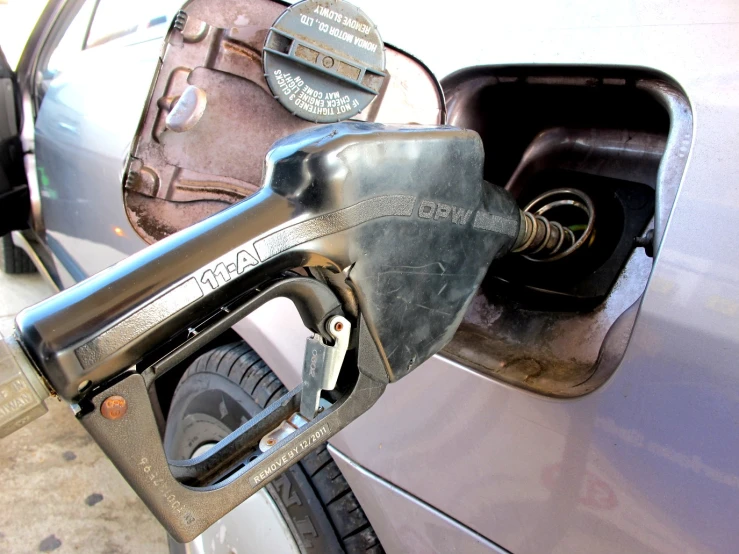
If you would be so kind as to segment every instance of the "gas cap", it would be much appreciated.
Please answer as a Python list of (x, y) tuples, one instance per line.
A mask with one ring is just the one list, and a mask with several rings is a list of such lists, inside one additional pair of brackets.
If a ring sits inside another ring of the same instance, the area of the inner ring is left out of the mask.
[(263, 61), (266, 80), (276, 99), (287, 109), (300, 118), (319, 123), (337, 122), (353, 117), (369, 105), (379, 92), (385, 78), (385, 57), (384, 46), (376, 26), (359, 8), (343, 0), (305, 0), (286, 9), (269, 30), (263, 51)]

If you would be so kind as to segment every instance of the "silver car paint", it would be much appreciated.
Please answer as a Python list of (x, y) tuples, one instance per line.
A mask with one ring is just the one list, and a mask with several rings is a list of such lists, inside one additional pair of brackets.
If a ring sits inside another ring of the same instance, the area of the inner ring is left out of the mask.
[[(694, 130), (688, 165), (626, 356), (611, 380), (594, 394), (576, 400), (556, 401), (511, 388), (437, 356), (402, 382), (390, 386), (378, 405), (332, 441), (336, 448), (362, 466), (513, 552), (736, 552), (739, 537), (735, 522), (739, 507), (739, 438), (739, 375), (735, 369), (739, 350), (739, 262), (735, 240), (739, 202), (736, 173), (739, 165), (739, 5), (732, 1), (674, 2), (659, 1), (610, 3), (525, 1), (514, 3), (467, 2), (422, 9), (415, 3), (355, 1), (378, 23), (384, 39), (415, 54), (440, 77), (462, 68), (482, 64), (585, 64), (642, 66), (666, 73), (684, 87), (693, 108)], [(145, 69), (159, 47), (138, 45), (146, 54), (120, 56), (126, 70), (102, 84), (99, 75), (83, 74), (51, 89), (39, 116), (38, 156), (49, 180), (43, 210), (58, 257), (74, 259), (81, 275), (91, 274), (144, 245), (125, 222), (119, 185), (128, 137), (132, 136), (150, 77)], [(297, 382), (301, 357), (293, 355), (305, 332), (292, 322), (284, 304), (271, 305), (238, 328), (289, 386)], [(387, 509), (372, 511), (372, 522), (382, 541), (397, 532), (397, 521), (415, 524), (398, 513), (400, 503), (388, 503)], [(361, 502), (369, 504), (381, 483), (366, 475), (352, 482)], [(70, 169), (62, 167), (80, 147), (95, 144), (101, 157)], [(72, 99), (84, 90), (99, 90), (101, 108), (90, 115), (86, 104), (74, 108)], [(58, 147), (52, 133), (71, 133)], [(90, 212), (105, 209), (106, 217), (90, 218)], [(56, 121), (67, 122), (72, 128), (52, 129)], [(114, 226), (122, 227), (125, 237), (115, 235)]]
[(46, 238), (54, 254), (71, 275), (73, 282), (63, 282), (68, 286), (107, 267), (147, 245), (131, 228), (124, 210), (121, 185), (125, 161), (150, 85), (160, 44), (157, 40), (119, 48), (113, 44), (83, 51), (50, 85), (36, 119), (35, 146), (43, 217), (46, 225)]
[[(352, 461), (334, 448), (329, 447), (331, 453), (353, 491), (361, 491), (363, 495), (362, 507), (370, 521), (384, 521), (382, 544), (386, 552), (415, 552), (447, 554), (453, 552), (469, 554), (505, 554), (505, 551), (478, 534), (473, 532), (389, 483), (380, 479)], [(388, 513), (393, 515), (392, 519), (387, 518)]]

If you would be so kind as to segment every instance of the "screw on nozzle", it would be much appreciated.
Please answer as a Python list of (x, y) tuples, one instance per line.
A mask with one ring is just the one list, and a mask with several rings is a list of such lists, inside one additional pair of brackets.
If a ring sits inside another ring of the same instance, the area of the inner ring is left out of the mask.
[(117, 420), (123, 417), (126, 413), (128, 408), (126, 399), (123, 396), (115, 395), (105, 399), (102, 404), (100, 410), (103, 417), (109, 420)]

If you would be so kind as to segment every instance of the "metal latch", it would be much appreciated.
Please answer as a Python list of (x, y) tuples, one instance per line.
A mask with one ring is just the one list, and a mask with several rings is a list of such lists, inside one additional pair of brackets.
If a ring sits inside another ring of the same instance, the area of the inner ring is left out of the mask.
[(303, 386), (301, 394), (300, 413), (309, 420), (314, 419), (319, 410), (322, 390), (333, 390), (336, 385), (349, 343), (351, 332), (351, 325), (347, 319), (341, 316), (335, 316), (329, 319), (326, 329), (334, 340), (334, 345), (327, 345), (317, 332), (313, 337), (307, 339), (303, 371)]
[(270, 432), (261, 439), (259, 445), (260, 452), (265, 452), (280, 441), (294, 432), (309, 421), (300, 414), (296, 412), (289, 418), (281, 423), (280, 426)]

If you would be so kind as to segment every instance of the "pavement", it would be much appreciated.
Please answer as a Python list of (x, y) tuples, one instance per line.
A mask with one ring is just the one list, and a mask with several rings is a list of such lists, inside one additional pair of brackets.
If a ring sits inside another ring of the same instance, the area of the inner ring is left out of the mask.
[[(168, 552), (166, 533), (75, 418), (67, 404), (54, 400), (47, 400), (48, 413), (14, 434), (0, 440), (0, 553), (18, 554), (44, 552), (98, 554), (156, 554)], [(6, 334), (12, 331), (14, 316), (18, 311), (51, 295), (53, 291), (40, 275), (6, 275), (0, 271), (0, 332)]]

